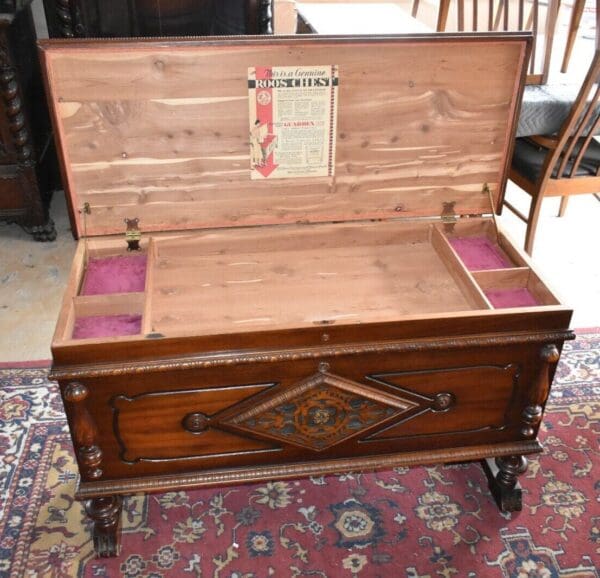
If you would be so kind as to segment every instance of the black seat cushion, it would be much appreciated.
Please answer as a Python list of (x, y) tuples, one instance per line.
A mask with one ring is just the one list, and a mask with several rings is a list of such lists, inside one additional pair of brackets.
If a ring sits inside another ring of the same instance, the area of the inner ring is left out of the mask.
[[(526, 138), (517, 138), (512, 160), (512, 168), (528, 180), (534, 183), (537, 181), (541, 174), (546, 155), (550, 153), (549, 150), (533, 143)], [(576, 176), (595, 176), (600, 166), (600, 144), (593, 138), (576, 172)], [(584, 139), (580, 138), (576, 146), (571, 158), (562, 176), (568, 176), (578, 151), (579, 151)], [(560, 162), (557, 162), (551, 178), (557, 178), (558, 170)]]

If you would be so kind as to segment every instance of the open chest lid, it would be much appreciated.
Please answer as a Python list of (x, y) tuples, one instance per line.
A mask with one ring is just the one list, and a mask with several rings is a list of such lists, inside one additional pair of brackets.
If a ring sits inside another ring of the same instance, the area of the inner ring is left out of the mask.
[(79, 235), (104, 235), (124, 232), (124, 219), (138, 219), (143, 232), (282, 223), (484, 214), (492, 212), (490, 193), (496, 203), (505, 181), (529, 48), (528, 34), (487, 34), (483, 35), (428, 35), (405, 37), (336, 37), (316, 36), (138, 40), (53, 40), (40, 43), (65, 186), (76, 218)]

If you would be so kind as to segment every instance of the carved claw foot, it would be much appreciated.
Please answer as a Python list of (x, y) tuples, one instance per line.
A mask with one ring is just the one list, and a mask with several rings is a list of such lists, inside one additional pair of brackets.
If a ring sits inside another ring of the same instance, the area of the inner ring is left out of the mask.
[(483, 463), (484, 470), (488, 478), (490, 490), (500, 510), (504, 512), (520, 511), (522, 508), (522, 489), (517, 479), (527, 468), (527, 459), (523, 456), (507, 456), (494, 459), (486, 459)]
[(120, 550), (121, 517), (122, 507), (122, 496), (108, 496), (110, 497), (95, 498), (86, 502), (86, 511), (93, 522), (93, 539), (95, 552), (98, 557), (114, 557), (118, 555)]
[(36, 226), (27, 226), (23, 227), (25, 231), (33, 236), (34, 240), (41, 242), (50, 242), (56, 240), (57, 234), (54, 222), (51, 218), (47, 218), (49, 219), (42, 225)]

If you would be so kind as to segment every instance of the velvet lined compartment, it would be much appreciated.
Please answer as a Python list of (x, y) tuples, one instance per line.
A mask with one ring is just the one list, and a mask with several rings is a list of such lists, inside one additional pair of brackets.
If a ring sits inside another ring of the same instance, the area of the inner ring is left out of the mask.
[(78, 317), (75, 321), (72, 338), (77, 339), (134, 335), (141, 333), (142, 315), (135, 315), (126, 314), (122, 315)]
[(147, 262), (147, 255), (125, 255), (101, 258), (91, 258), (88, 263), (81, 289), (80, 295), (96, 295), (122, 293), (144, 292)]
[(485, 290), (485, 294), (494, 308), (498, 309), (516, 307), (536, 306), (540, 304), (527, 288), (512, 288), (510, 289)]
[(500, 248), (496, 245), (487, 237), (451, 237), (447, 239), (465, 265), (471, 271), (511, 268), (513, 265), (503, 253)]

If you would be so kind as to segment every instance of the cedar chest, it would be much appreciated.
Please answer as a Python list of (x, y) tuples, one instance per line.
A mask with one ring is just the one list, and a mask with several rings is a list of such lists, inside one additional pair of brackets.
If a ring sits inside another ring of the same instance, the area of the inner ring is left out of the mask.
[(504, 189), (531, 39), (518, 33), (397, 37), (306, 37), (41, 42), (41, 51), (66, 187), (80, 240), (53, 341), (53, 377), (60, 385), (80, 471), (78, 493), (92, 519), (96, 552), (103, 557), (118, 554), (122, 495), (408, 465), (484, 460), (493, 494), (501, 510), (521, 509), (521, 491), (516, 478), (527, 468), (526, 456), (542, 449), (536, 437), (563, 341), (574, 337), (568, 328), (571, 315), (536, 272), (534, 265), (498, 227), (493, 216)]

